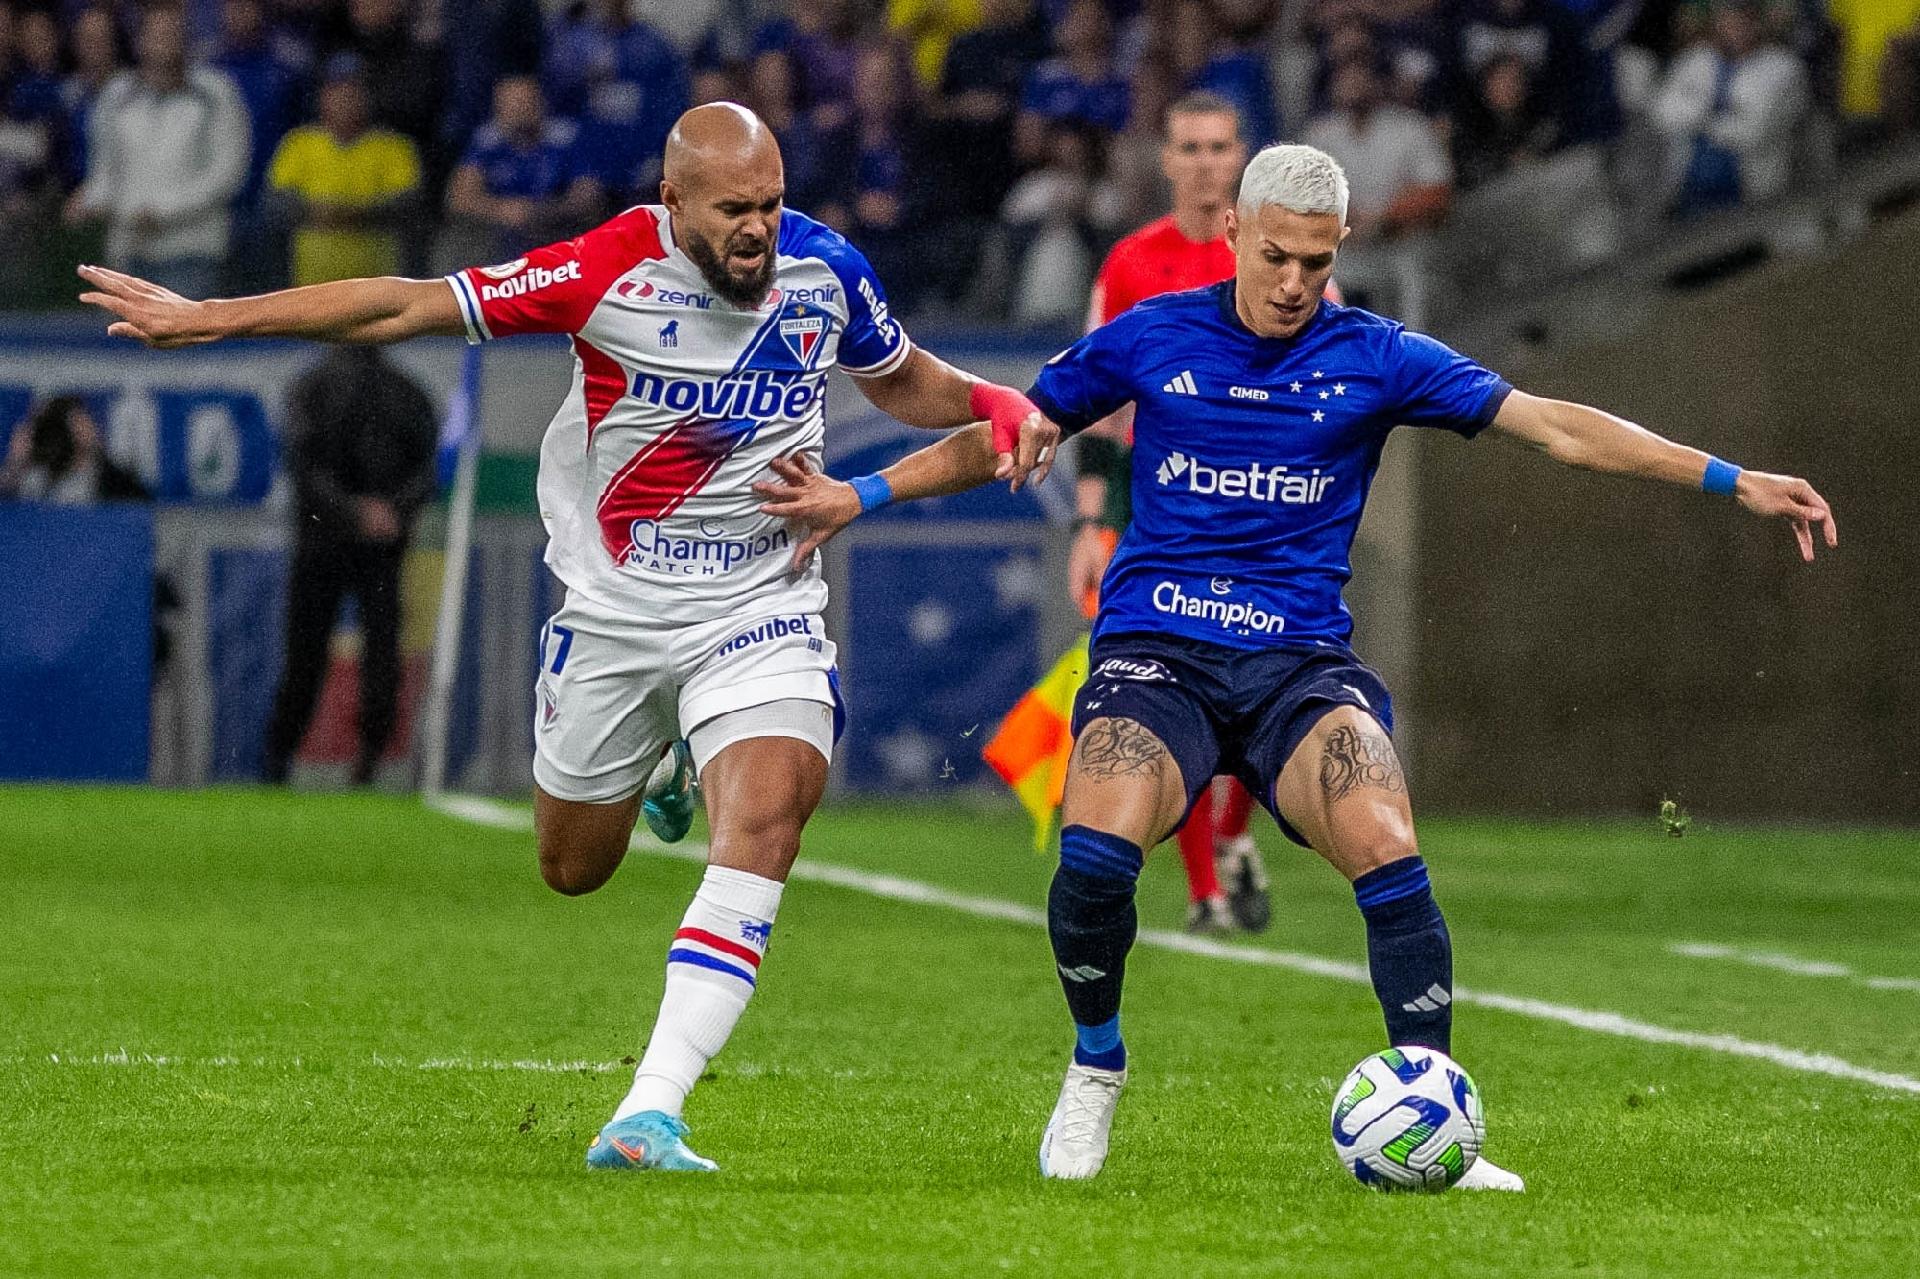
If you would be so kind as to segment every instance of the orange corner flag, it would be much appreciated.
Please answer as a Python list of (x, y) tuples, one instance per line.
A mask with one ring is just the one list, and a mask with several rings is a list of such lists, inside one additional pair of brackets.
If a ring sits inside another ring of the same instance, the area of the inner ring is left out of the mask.
[(985, 762), (1009, 785), (1035, 823), (1035, 850), (1044, 850), (1051, 835), (1062, 798), (1072, 741), (1070, 723), (1074, 697), (1087, 676), (1089, 641), (1084, 636), (1058, 660), (1050, 671), (1013, 707), (982, 751)]

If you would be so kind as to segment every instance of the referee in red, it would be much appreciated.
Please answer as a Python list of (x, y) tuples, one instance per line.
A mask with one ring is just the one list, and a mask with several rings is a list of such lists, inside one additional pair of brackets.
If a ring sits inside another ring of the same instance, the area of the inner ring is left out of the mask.
[[(1234, 275), (1234, 255), (1224, 238), (1224, 222), (1248, 155), (1235, 108), (1221, 96), (1196, 91), (1175, 101), (1168, 109), (1160, 164), (1172, 190), (1172, 211), (1120, 240), (1106, 257), (1094, 284), (1087, 327), (1094, 329), (1151, 296), (1211, 285)], [(1227, 931), (1235, 925), (1256, 933), (1269, 926), (1271, 911), (1265, 868), (1247, 830), (1252, 798), (1235, 780), (1220, 777), (1198, 803), (1177, 836), (1191, 894), (1187, 930), (1198, 933)], [(1120, 535), (1130, 520), (1131, 408), (1092, 426), (1080, 436), (1074, 540), (1069, 560), (1069, 591), (1088, 617), (1095, 614), (1099, 585)], [(1327, 296), (1340, 300), (1331, 282)]]

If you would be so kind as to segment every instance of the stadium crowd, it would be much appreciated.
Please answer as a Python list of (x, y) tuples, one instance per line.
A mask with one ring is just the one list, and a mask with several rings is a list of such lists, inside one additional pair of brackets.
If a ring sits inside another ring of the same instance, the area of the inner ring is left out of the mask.
[(1920, 0), (578, 0), (566, 4), (528, 0), (5, 0), (0, 3), (0, 236), (35, 249), (0, 266), (4, 305), (38, 305), (68, 297), (70, 262), (97, 258), (197, 295), (504, 258), (655, 194), (661, 144), (672, 119), (689, 104), (726, 98), (749, 104), (773, 125), (786, 157), (789, 201), (853, 235), (908, 312), (932, 308), (1043, 321), (1077, 321), (1105, 245), (1164, 208), (1157, 162), (1162, 112), (1177, 95), (1202, 88), (1235, 104), (1249, 145), (1297, 137), (1332, 151), (1353, 175), (1355, 233), (1341, 267), (1364, 299), (1379, 286), (1411, 313), (1432, 230), (1456, 218), (1517, 232), (1530, 213), (1550, 235), (1605, 253), (1632, 219), (1689, 218), (1775, 195), (1834, 149), (1920, 129)]

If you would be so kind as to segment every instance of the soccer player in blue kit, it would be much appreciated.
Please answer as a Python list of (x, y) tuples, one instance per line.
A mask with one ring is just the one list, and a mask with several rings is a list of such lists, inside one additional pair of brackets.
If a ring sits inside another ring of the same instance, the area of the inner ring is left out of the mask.
[[(1076, 701), (1058, 868), (1048, 898), (1049, 931), (1077, 1042), (1039, 1151), (1044, 1176), (1087, 1179), (1101, 1171), (1128, 1062), (1118, 1019), (1126, 958), (1136, 935), (1135, 887), (1145, 850), (1168, 836), (1216, 772), (1238, 776), (1272, 811), (1289, 837), (1314, 849), (1351, 881), (1366, 930), (1370, 973), (1391, 1043), (1451, 1051), (1452, 961), (1449, 935), (1416, 842), (1407, 788), (1393, 742), (1389, 691), (1348, 646), (1352, 622), (1342, 600), (1352, 543), (1385, 439), (1396, 423), (1443, 428), (1471, 438), (1490, 426), (1573, 466), (1700, 488), (1791, 523), (1803, 559), (1812, 560), (1816, 525), (1830, 547), (1838, 543), (1829, 504), (1803, 479), (1742, 469), (1590, 407), (1532, 396), (1436, 341), (1374, 314), (1321, 300), (1346, 229), (1347, 179), (1332, 157), (1305, 145), (1266, 148), (1249, 163), (1226, 231), (1237, 261), (1233, 280), (1145, 301), (1085, 337), (1042, 369), (1029, 397), (1065, 435), (1135, 404), (1134, 516), (1103, 581), (1087, 680)], [(973, 426), (846, 486), (784, 461), (764, 509), (810, 526), (800, 557), (879, 502), (950, 493), (992, 480), (997, 460), (983, 426)], [(1522, 1191), (1522, 1179), (1481, 1157), (1458, 1185)]]

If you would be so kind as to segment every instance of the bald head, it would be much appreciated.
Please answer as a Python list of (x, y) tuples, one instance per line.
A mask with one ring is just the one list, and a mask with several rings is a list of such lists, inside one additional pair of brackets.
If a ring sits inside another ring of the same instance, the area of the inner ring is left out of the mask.
[(783, 165), (774, 135), (756, 115), (737, 104), (722, 102), (698, 106), (680, 117), (666, 142), (661, 198), (673, 217), (672, 232), (675, 243), (699, 268), (710, 287), (728, 301), (747, 309), (757, 308), (772, 286), (784, 189)]
[(770, 167), (777, 175), (781, 164), (778, 145), (772, 133), (752, 111), (732, 102), (716, 102), (695, 107), (681, 115), (667, 138), (663, 167), (664, 180), (683, 186), (702, 186), (709, 177), (724, 181), (731, 176)]

